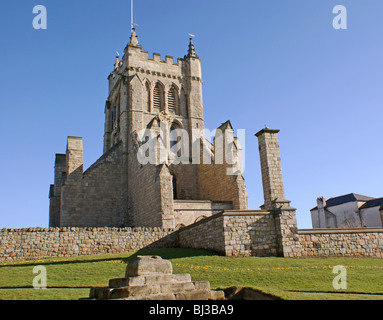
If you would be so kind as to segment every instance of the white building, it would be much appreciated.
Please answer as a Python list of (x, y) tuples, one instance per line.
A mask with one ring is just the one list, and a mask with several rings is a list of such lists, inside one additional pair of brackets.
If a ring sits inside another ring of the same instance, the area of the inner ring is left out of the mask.
[(350, 228), (373, 227), (382, 228), (383, 214), (383, 198), (374, 198), (352, 193), (326, 200), (322, 197), (317, 199), (317, 207), (310, 210), (311, 214), (313, 228)]

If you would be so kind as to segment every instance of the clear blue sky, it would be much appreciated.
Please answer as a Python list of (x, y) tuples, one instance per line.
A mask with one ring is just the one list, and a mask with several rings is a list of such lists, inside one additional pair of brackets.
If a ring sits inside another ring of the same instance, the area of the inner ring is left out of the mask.
[[(383, 121), (383, 2), (379, 0), (239, 0), (235, 1), (221, 0), (135, 0), (135, 15), (139, 40), (146, 51), (183, 58), (187, 51), (188, 33), (196, 34), (195, 45), (203, 64), (205, 126), (212, 130), (230, 118), (235, 129), (246, 129), (246, 163), (245, 176), (251, 209), (258, 209), (263, 200), (257, 140), (253, 135), (265, 126), (281, 130), (279, 135), (286, 196), (297, 209), (298, 227), (311, 228), (310, 209), (315, 206), (317, 196), (331, 197), (353, 192), (375, 197), (382, 197)], [(53, 181), (54, 153), (65, 153), (67, 135), (84, 137), (84, 165), (86, 169), (102, 155), (104, 107), (107, 96), (107, 77), (113, 67), (116, 50), (122, 53), (130, 34), (130, 0), (90, 1), (55, 1), (20, 0), (2, 2), (0, 13), (0, 126), (1, 130), (0, 229), (48, 225), (49, 186)], [(45, 5), (48, 12), (48, 29), (38, 31), (32, 28), (33, 8), (37, 4)], [(334, 5), (346, 5), (348, 16), (348, 30), (335, 30), (332, 25)]]

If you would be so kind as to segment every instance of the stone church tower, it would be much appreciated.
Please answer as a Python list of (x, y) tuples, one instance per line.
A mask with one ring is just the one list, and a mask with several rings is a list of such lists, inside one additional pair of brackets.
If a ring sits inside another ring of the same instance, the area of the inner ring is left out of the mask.
[[(130, 40), (124, 51), (124, 56), (116, 58), (114, 69), (109, 76), (109, 94), (105, 107), (104, 154), (84, 173), (82, 159), (83, 152), (82, 138), (68, 137), (66, 154), (56, 155), (54, 184), (50, 187), (50, 227), (72, 226), (77, 227), (115, 227), (138, 226), (172, 228), (185, 226), (225, 210), (247, 210), (247, 193), (242, 173), (232, 174), (227, 173), (241, 167), (240, 162), (217, 161), (220, 157), (216, 144), (205, 138), (202, 91), (201, 60), (197, 55), (191, 38), (186, 56), (175, 63), (173, 57), (167, 56), (163, 62), (159, 54), (154, 53), (152, 59), (143, 49), (133, 28)], [(150, 130), (156, 153), (156, 162), (143, 163), (138, 160), (149, 152), (142, 149), (149, 138), (143, 140), (142, 133)], [(234, 137), (231, 147), (235, 159), (240, 159), (241, 150), (238, 139)], [(229, 121), (219, 127), (223, 133), (234, 131)], [(175, 161), (182, 145), (190, 151), (182, 154), (182, 161)], [(184, 136), (177, 136), (172, 140), (172, 132), (186, 132)], [(175, 153), (169, 152), (161, 156), (161, 147), (168, 151), (176, 149)], [(205, 153), (210, 155), (212, 161), (203, 161)], [(201, 151), (196, 153), (191, 152), (196, 148)], [(217, 132), (214, 142), (219, 138)]]

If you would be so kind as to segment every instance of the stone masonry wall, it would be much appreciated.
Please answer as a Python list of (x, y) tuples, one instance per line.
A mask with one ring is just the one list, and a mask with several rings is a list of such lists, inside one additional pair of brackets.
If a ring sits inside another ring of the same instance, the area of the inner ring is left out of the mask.
[(216, 215), (208, 218), (196, 223), (192, 225), (179, 230), (179, 244), (181, 248), (189, 248), (211, 250), (224, 254), (225, 254), (225, 244), (223, 232), (223, 217), (221, 213)]
[(224, 224), (225, 252), (226, 256), (256, 256), (260, 257), (271, 256), (276, 256), (278, 252), (277, 232), (276, 232), (274, 216), (266, 211), (226, 211), (224, 215)]
[(300, 248), (295, 248), (295, 256), (307, 257), (330, 256), (354, 256), (383, 258), (383, 229), (365, 228), (363, 229), (323, 229), (301, 230), (298, 231), (299, 241)]
[(41, 258), (46, 257), (65, 257), (86, 255), (107, 254), (130, 252), (139, 250), (145, 248), (159, 248), (178, 247), (177, 233), (170, 229), (150, 228), (69, 228), (66, 227), (62, 228), (39, 228), (17, 229), (0, 229), (0, 261), (24, 260)]
[(280, 228), (288, 225), (279, 221), (286, 218), (284, 214), (277, 215), (266, 211), (226, 211), (194, 224), (179, 230), (179, 243), (181, 247), (213, 250), (229, 256), (280, 256), (288, 258), (318, 257), (329, 256), (353, 256), (383, 258), (383, 229), (366, 228), (362, 229), (324, 229), (302, 230), (290, 230), (291, 228)]
[(274, 216), (265, 211), (226, 211), (223, 213), (218, 214), (185, 228), (179, 230), (179, 241), (180, 247), (213, 250), (224, 254), (228, 256), (273, 256), (277, 255), (277, 242)]
[[(146, 248), (169, 248), (176, 247), (212, 250), (230, 256), (279, 256), (278, 241), (278, 235), (275, 229), (275, 216), (267, 212), (242, 212), (228, 211), (203, 220), (191, 226), (182, 229), (177, 232), (171, 229), (149, 228), (53, 228), (0, 229), (0, 261), (26, 260), (47, 257), (63, 257), (130, 252)], [(290, 244), (289, 257), (353, 256), (383, 258), (383, 229), (365, 228), (367, 229), (325, 229), (299, 230), (295, 246)]]
[(117, 226), (120, 227), (124, 225), (124, 213), (121, 208), (121, 167), (122, 149), (120, 143), (107, 152), (83, 174), (77, 177), (69, 177), (65, 183), (61, 188), (61, 206), (60, 227), (86, 227), (90, 226), (95, 227), (113, 227)]
[(244, 178), (240, 175), (228, 175), (227, 171), (230, 167), (226, 164), (213, 165), (207, 164), (201, 164), (198, 171), (199, 179), (199, 200), (224, 201), (232, 201), (234, 210), (248, 210), (247, 193)]

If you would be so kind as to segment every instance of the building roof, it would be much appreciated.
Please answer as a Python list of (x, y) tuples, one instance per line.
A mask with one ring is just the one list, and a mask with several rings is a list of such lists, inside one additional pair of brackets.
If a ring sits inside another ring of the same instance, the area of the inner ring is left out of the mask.
[[(361, 202), (367, 202), (371, 200), (376, 200), (375, 198), (357, 194), (353, 193), (348, 194), (332, 198), (326, 200), (326, 208), (350, 202), (358, 201)], [(315, 210), (318, 208), (316, 207), (310, 210), (311, 211)]]
[(217, 130), (221, 130), (223, 132), (228, 129), (229, 129), (233, 130), (233, 126), (231, 124), (230, 120), (226, 121), (226, 122), (221, 124), (217, 129)]
[(365, 209), (373, 207), (378, 207), (376, 206), (382, 207), (383, 205), (383, 197), (381, 198), (379, 198), (371, 200), (365, 203), (360, 209)]

